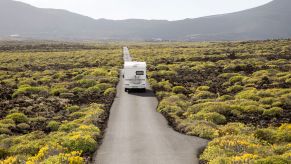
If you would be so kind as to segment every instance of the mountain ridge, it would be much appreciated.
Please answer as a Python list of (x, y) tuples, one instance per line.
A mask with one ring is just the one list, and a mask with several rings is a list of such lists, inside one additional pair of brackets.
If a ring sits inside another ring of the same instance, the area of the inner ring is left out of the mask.
[(124, 20), (95, 19), (65, 10), (55, 9), (46, 9), (34, 7), (28, 4), (21, 2), (9, 0), (0, 0), (0, 20), (2, 20), (0, 26), (0, 37), (8, 37), (12, 35), (19, 36), (26, 38), (41, 39), (64, 40), (156, 40), (204, 41), (223, 40), (253, 40), (266, 39), (291, 38), (291, 31), (288, 27), (291, 23), (291, 0), (274, 0), (262, 6), (257, 7), (233, 13), (216, 15), (190, 19), (190, 18), (175, 21), (161, 20), (128, 19)]

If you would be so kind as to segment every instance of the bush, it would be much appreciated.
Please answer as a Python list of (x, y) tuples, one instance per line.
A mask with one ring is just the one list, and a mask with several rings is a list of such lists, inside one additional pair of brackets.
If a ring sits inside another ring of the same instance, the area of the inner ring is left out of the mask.
[(69, 115), (72, 119), (77, 119), (85, 116), (87, 115), (83, 112), (76, 112), (72, 113)]
[(263, 114), (264, 116), (277, 117), (281, 116), (283, 112), (283, 109), (279, 107), (272, 107), (274, 108), (264, 110)]
[(170, 92), (158, 91), (157, 93), (156, 91), (156, 95), (159, 100), (163, 100), (161, 99), (172, 96), (174, 93)]
[(78, 86), (79, 86), (83, 88), (88, 88), (93, 86), (97, 84), (96, 80), (83, 79), (78, 81), (77, 82)]
[(23, 85), (21, 86), (13, 93), (12, 97), (14, 98), (20, 95), (28, 95), (28, 96), (32, 94), (39, 94), (43, 96), (48, 96), (48, 87), (43, 86), (39, 87), (34, 87), (27, 85)]
[(263, 148), (258, 140), (250, 135), (228, 135), (222, 137), (216, 138), (210, 142), (209, 141), (208, 146), (205, 150), (201, 156), (201, 160), (211, 161), (209, 162), (214, 161), (220, 158), (233, 157), (234, 157), (240, 154), (253, 154), (259, 150)]
[(7, 119), (11, 119), (16, 123), (24, 123), (28, 122), (28, 119), (26, 115), (22, 113), (13, 113), (6, 116)]
[[(5, 158), (8, 154), (8, 151), (5, 149), (0, 147), (0, 159), (1, 159)], [(1, 164), (1, 160), (0, 162)]]
[(86, 154), (89, 153), (94, 153), (97, 148), (97, 143), (90, 135), (86, 134), (78, 133), (79, 132), (74, 132), (70, 134), (69, 137), (65, 138), (63, 146), (64, 146), (70, 150), (71, 151), (78, 151)]
[(0, 163), (3, 164), (17, 164), (21, 162), (16, 158), (18, 157), (12, 156), (9, 157), (2, 161), (0, 159)]
[(275, 130), (268, 128), (264, 128), (266, 129), (259, 129), (255, 131), (255, 137), (261, 140), (264, 140), (270, 143), (275, 143), (277, 139), (276, 138), (275, 134)]
[(276, 136), (279, 143), (280, 142), (291, 142), (291, 132), (290, 134), (291, 128), (291, 124), (289, 123), (285, 123), (287, 124), (282, 124), (277, 130)]
[(185, 88), (182, 86), (176, 86), (172, 88), (172, 92), (177, 93), (175, 94), (180, 94), (178, 93), (182, 94), (187, 92), (186, 88)]
[(207, 113), (216, 112), (218, 113), (226, 116), (231, 114), (231, 112), (233, 109), (234, 108), (230, 105), (224, 102), (204, 102), (206, 103), (202, 103), (196, 104), (192, 106), (188, 109), (190, 112), (197, 113), (200, 111), (203, 111)]
[(230, 100), (234, 99), (233, 98), (233, 96), (227, 95), (222, 95), (224, 96), (220, 96), (219, 99), (223, 101)]
[(58, 96), (61, 98), (64, 98), (69, 99), (74, 97), (76, 96), (72, 93), (62, 93)]
[(68, 92), (68, 89), (67, 89), (63, 87), (55, 87), (51, 89), (50, 93), (55, 96), (59, 96), (61, 93), (65, 93)]
[(111, 97), (115, 96), (116, 92), (116, 89), (114, 88), (109, 88), (104, 91), (104, 96), (108, 96)]
[(251, 113), (258, 114), (262, 114), (266, 109), (263, 108), (259, 106), (255, 105), (244, 105), (246, 106), (242, 106), (238, 108), (239, 110), (240, 111), (244, 113)]
[(225, 125), (220, 127), (220, 134), (221, 136), (232, 135), (247, 135), (252, 133), (253, 131), (254, 130), (250, 127), (249, 127), (242, 123), (229, 123)]
[(60, 123), (56, 121), (50, 121), (47, 126), (47, 128), (48, 128), (52, 131), (57, 131), (59, 129), (60, 125)]
[(103, 93), (106, 89), (111, 88), (111, 85), (106, 83), (100, 83), (95, 86), (99, 88), (100, 88)]
[(195, 119), (208, 121), (212, 122), (216, 124), (222, 124), (226, 122), (226, 120), (225, 116), (222, 115), (216, 112), (198, 112), (197, 114), (193, 115), (192, 119)]
[(36, 154), (42, 145), (44, 143), (42, 143), (38, 140), (31, 140), (28, 142), (22, 142), (19, 144), (13, 145), (9, 150), (12, 152), (16, 154), (31, 155), (32, 155)]
[(102, 90), (99, 86), (95, 85), (97, 86), (90, 87), (87, 89), (86, 89), (85, 93), (89, 95), (95, 94), (99, 94), (103, 91)]
[(207, 91), (198, 91), (200, 92), (196, 92), (195, 94), (192, 94), (192, 99), (195, 101), (201, 99), (210, 99), (218, 97), (217, 96), (217, 95), (211, 92)]
[(76, 123), (72, 122), (67, 122), (69, 123), (65, 123), (61, 124), (60, 128), (59, 126), (59, 131), (63, 131), (68, 132), (72, 131), (80, 126)]
[(258, 164), (285, 164), (290, 163), (290, 156), (289, 158), (285, 158), (282, 156), (270, 156), (268, 157), (254, 161), (256, 162), (253, 163)]
[(81, 110), (79, 109), (81, 108), (77, 105), (72, 105), (74, 106), (70, 106), (65, 109), (67, 110), (71, 113)]
[(258, 101), (263, 104), (271, 105), (278, 100), (274, 99), (276, 98), (270, 97), (264, 97), (266, 98), (262, 98)]
[(195, 90), (198, 91), (207, 91), (211, 88), (208, 86), (200, 86)]
[(227, 92), (236, 93), (243, 90), (245, 88), (243, 86), (239, 85), (232, 85), (234, 86), (229, 86), (231, 87), (227, 88)]
[(234, 76), (229, 79), (229, 82), (233, 84), (239, 82), (243, 82), (241, 81), (245, 78), (243, 76), (237, 75), (239, 76)]
[(213, 139), (219, 136), (219, 130), (217, 125), (211, 122), (204, 121), (200, 120), (202, 121), (196, 120), (198, 121), (195, 121), (187, 127), (186, 131), (188, 132), (185, 132), (189, 135), (200, 136), (198, 137), (209, 139)]
[(256, 95), (257, 91), (256, 89), (249, 89), (238, 93), (235, 97), (235, 98), (240, 99), (250, 99), (256, 101), (258, 101), (260, 98)]
[(17, 128), (23, 131), (30, 129), (30, 125), (29, 125), (26, 123), (21, 123), (17, 125)]
[(108, 72), (106, 69), (102, 68), (97, 68), (91, 73), (95, 76), (105, 76), (109, 73)]

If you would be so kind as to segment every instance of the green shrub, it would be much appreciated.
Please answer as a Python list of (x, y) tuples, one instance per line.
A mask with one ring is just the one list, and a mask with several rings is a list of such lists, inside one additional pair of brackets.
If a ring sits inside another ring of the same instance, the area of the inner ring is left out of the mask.
[(219, 99), (223, 101), (230, 100), (231, 100), (235, 97), (228, 95), (222, 95), (224, 96), (220, 96)]
[(278, 100), (274, 99), (276, 98), (270, 97), (264, 97), (266, 98), (262, 98), (258, 101), (263, 104), (271, 105)]
[(72, 113), (69, 115), (72, 119), (77, 119), (85, 116), (87, 115), (83, 112), (76, 112)]
[(109, 88), (104, 91), (104, 96), (108, 96), (112, 97), (116, 95), (116, 89), (114, 88)]
[(83, 88), (87, 88), (92, 87), (97, 84), (96, 80), (84, 79), (80, 80), (77, 81), (78, 86), (82, 87)]
[(26, 123), (21, 123), (17, 125), (17, 128), (23, 131), (30, 129), (30, 125), (29, 125)]
[(231, 87), (227, 88), (227, 92), (236, 93), (243, 90), (245, 88), (243, 86), (239, 85), (232, 85), (234, 86), (229, 86)]
[[(5, 149), (0, 147), (0, 159), (1, 159), (5, 158), (8, 154), (8, 151)], [(1, 161), (0, 160), (0, 162), (1, 162)]]
[(278, 117), (282, 115), (283, 111), (283, 109), (279, 107), (274, 107), (270, 109), (265, 109), (263, 113), (264, 116)]
[(193, 115), (192, 119), (195, 119), (208, 121), (212, 122), (216, 124), (222, 124), (226, 122), (226, 120), (225, 116), (222, 115), (216, 112), (207, 112), (209, 113), (203, 112), (198, 112), (197, 114)]
[(75, 94), (77, 94), (85, 92), (86, 88), (85, 88), (76, 87), (72, 89), (72, 92)]
[(201, 99), (210, 99), (218, 97), (217, 96), (217, 95), (211, 92), (207, 91), (200, 91), (198, 92), (197, 92), (191, 96), (194, 101)]
[(200, 159), (208, 161), (214, 161), (220, 158), (233, 157), (243, 153), (244, 154), (253, 154), (259, 150), (263, 148), (263, 147), (260, 143), (260, 141), (250, 135), (227, 135), (222, 137), (216, 138), (208, 143), (208, 145), (201, 156)]
[(270, 143), (275, 143), (277, 139), (276, 138), (275, 133), (276, 131), (272, 129), (268, 128), (264, 128), (266, 129), (259, 129), (255, 131), (255, 137), (261, 140), (264, 140)]
[(85, 93), (90, 95), (93, 94), (101, 94), (102, 90), (99, 86), (95, 85), (97, 86), (90, 87), (87, 89), (86, 89)]
[(285, 158), (282, 156), (268, 156), (270, 157), (263, 158), (255, 161), (254, 163), (257, 164), (285, 164), (290, 163), (290, 156), (289, 158)]
[(291, 85), (291, 78), (289, 78), (285, 80), (285, 84), (286, 83), (290, 85)]
[(86, 154), (89, 153), (93, 153), (96, 151), (97, 147), (97, 143), (91, 136), (87, 134), (83, 134), (78, 132), (73, 132), (75, 133), (71, 133), (68, 137), (66, 137), (64, 141), (63, 146), (67, 148), (71, 151), (78, 151)]
[(95, 70), (91, 73), (95, 76), (105, 76), (109, 73), (108, 72), (106, 69), (102, 68), (95, 68)]
[(249, 127), (242, 123), (229, 123), (225, 125), (220, 127), (220, 134), (221, 136), (230, 135), (247, 135), (252, 133), (253, 131), (254, 130), (250, 127)]
[(22, 113), (13, 113), (6, 116), (7, 119), (11, 119), (16, 123), (24, 123), (28, 122), (28, 119), (26, 115)]
[(200, 86), (195, 90), (198, 91), (207, 91), (211, 88), (208, 86)]
[(174, 105), (175, 106), (169, 105), (165, 105), (167, 106), (162, 105), (164, 106), (159, 106), (158, 109), (159, 112), (164, 113), (176, 113), (182, 111), (182, 108), (178, 106)]
[(196, 104), (192, 106), (188, 109), (190, 112), (197, 113), (200, 111), (203, 111), (207, 113), (212, 112), (216, 112), (218, 113), (226, 116), (230, 114), (233, 109), (234, 108), (230, 105), (224, 102), (204, 102), (206, 103), (202, 103)]
[(169, 67), (165, 64), (158, 64), (160, 65), (156, 66), (156, 69), (159, 70), (167, 70), (165, 71), (169, 70)]
[[(37, 153), (40, 148), (44, 143), (42, 143), (38, 140), (32, 141), (34, 140), (30, 140), (30, 142), (22, 142), (19, 144), (14, 145), (8, 150), (16, 154), (31, 155), (33, 155)], [(28, 139), (24, 139), (27, 141), (28, 141)], [(44, 140), (43, 142), (45, 142)]]
[(288, 94), (285, 94), (280, 97), (280, 101), (282, 102), (282, 106), (285, 108), (291, 108), (291, 93), (286, 93)]
[(20, 95), (24, 95), (39, 94), (43, 96), (48, 96), (48, 87), (44, 86), (38, 87), (34, 87), (27, 85), (23, 85), (21, 86), (13, 93), (12, 97), (14, 97), (14, 98)]
[(290, 134), (291, 128), (291, 124), (289, 123), (285, 123), (287, 124), (283, 124), (277, 129), (276, 136), (278, 141), (281, 142), (291, 142), (291, 132)]
[(52, 131), (57, 131), (59, 128), (60, 127), (60, 123), (56, 121), (51, 121), (47, 124), (47, 128), (48, 128)]
[(77, 105), (72, 105), (74, 106), (69, 106), (65, 109), (67, 110), (71, 113), (76, 112), (80, 110), (80, 107)]
[(156, 95), (159, 100), (163, 100), (161, 99), (172, 96), (174, 93), (170, 92), (158, 91), (160, 92), (156, 92)]
[(219, 136), (219, 130), (217, 125), (211, 122), (209, 122), (201, 120), (202, 121), (196, 120), (198, 121), (191, 122), (193, 123), (189, 125), (191, 126), (187, 126), (186, 132), (188, 135), (192, 135), (201, 137), (202, 138), (211, 139), (215, 138)]
[(13, 128), (15, 127), (15, 123), (12, 119), (8, 119), (6, 118), (1, 120), (0, 121), (0, 128), (10, 128), (8, 129)]
[(50, 93), (55, 96), (59, 96), (62, 92), (63, 93), (69, 92), (67, 91), (69, 90), (64, 87), (55, 87), (51, 89)]
[(8, 128), (4, 127), (0, 127), (0, 134), (12, 134), (11, 130)]
[(61, 124), (60, 128), (59, 126), (59, 131), (63, 131), (68, 132), (72, 131), (80, 126), (76, 123), (72, 122), (67, 122), (69, 123), (65, 123)]
[(111, 88), (111, 85), (106, 83), (105, 83), (100, 83), (95, 86), (99, 88), (102, 90), (103, 93), (106, 89)]
[(240, 99), (252, 99), (250, 100), (258, 101), (259, 99), (260, 98), (256, 95), (257, 91), (256, 89), (249, 89), (238, 93), (235, 97), (235, 98)]
[(74, 97), (76, 96), (72, 93), (62, 93), (58, 96), (61, 98), (69, 99)]
[(244, 113), (249, 113), (262, 114), (266, 109), (263, 108), (259, 106), (255, 105), (244, 105), (246, 106), (241, 106), (238, 108), (236, 109), (240, 109), (238, 110)]
[(245, 78), (243, 76), (237, 75), (239, 76), (234, 76), (229, 79), (229, 82), (233, 84), (239, 82), (243, 82), (241, 81)]
[(182, 94), (187, 92), (186, 88), (185, 88), (182, 86), (176, 86), (172, 88), (172, 92), (176, 93), (177, 94), (181, 93)]

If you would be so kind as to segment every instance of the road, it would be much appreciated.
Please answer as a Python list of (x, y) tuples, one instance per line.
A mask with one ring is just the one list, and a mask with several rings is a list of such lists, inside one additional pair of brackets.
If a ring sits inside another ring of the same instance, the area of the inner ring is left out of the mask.
[[(117, 89), (117, 95), (112, 106), (108, 124), (103, 141), (93, 160), (93, 163), (98, 164), (194, 164), (198, 163), (197, 155), (202, 147), (206, 146), (207, 140), (196, 137), (188, 136), (178, 133), (168, 126), (166, 119), (159, 113), (156, 110), (158, 102), (153, 92), (148, 88), (147, 93), (130, 93), (124, 92), (123, 85), (123, 80), (120, 80)], [(131, 59), (127, 48), (124, 48), (124, 59), (131, 61)]]

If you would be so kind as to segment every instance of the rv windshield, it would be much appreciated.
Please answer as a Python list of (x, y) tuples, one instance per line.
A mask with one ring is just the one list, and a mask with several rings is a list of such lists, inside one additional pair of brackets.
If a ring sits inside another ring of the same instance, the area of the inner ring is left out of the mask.
[(144, 75), (144, 71), (136, 71), (136, 75)]

